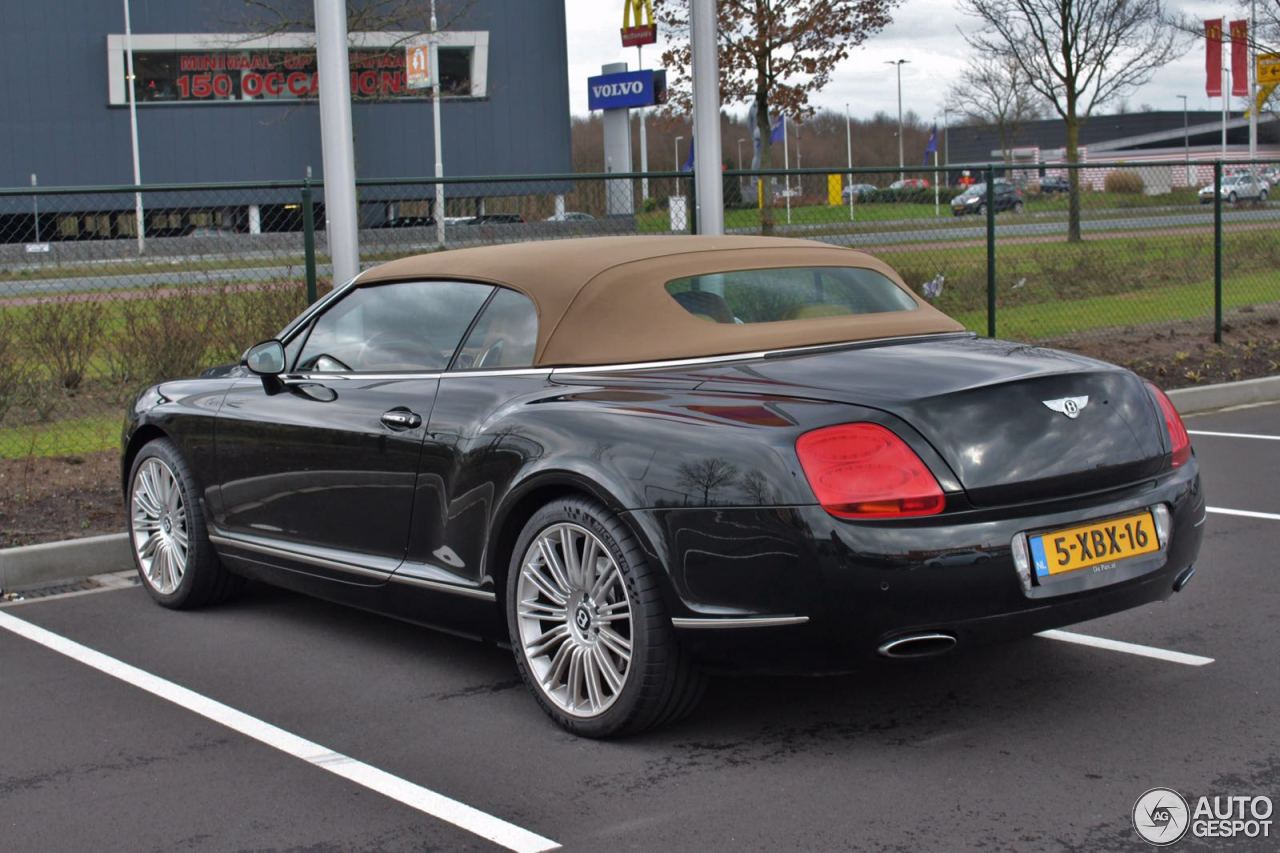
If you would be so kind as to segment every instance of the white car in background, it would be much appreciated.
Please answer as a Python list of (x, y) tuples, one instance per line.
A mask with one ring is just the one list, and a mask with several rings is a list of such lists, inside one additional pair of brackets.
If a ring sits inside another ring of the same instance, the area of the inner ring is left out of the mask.
[[(1269, 192), (1268, 183), (1248, 173), (1231, 175), (1223, 178), (1220, 193), (1221, 199), (1229, 203), (1235, 203), (1241, 200), (1251, 200), (1266, 201)], [(1211, 184), (1202, 188), (1198, 194), (1199, 202), (1204, 203), (1209, 203), (1213, 201), (1215, 187)]]

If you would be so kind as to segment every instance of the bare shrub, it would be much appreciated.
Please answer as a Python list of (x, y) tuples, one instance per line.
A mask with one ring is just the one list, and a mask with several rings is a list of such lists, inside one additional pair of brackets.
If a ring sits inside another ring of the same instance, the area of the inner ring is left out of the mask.
[(103, 304), (93, 299), (81, 300), (63, 297), (42, 301), (27, 308), (21, 336), (33, 358), (48, 367), (55, 384), (64, 389), (74, 391), (82, 383), (92, 358), (101, 341)]
[(124, 377), (133, 382), (154, 382), (162, 379), (196, 375), (205, 363), (215, 316), (210, 310), (209, 299), (189, 290), (180, 290), (176, 294), (157, 286), (154, 297), (124, 301), (120, 305), (121, 325), (112, 340), (113, 360)]
[(301, 282), (281, 282), (258, 287), (228, 286), (220, 291), (216, 306), (212, 311), (215, 320), (212, 332), (214, 352), (217, 360), (225, 362), (238, 360), (243, 351), (254, 344), (274, 337), (307, 306), (305, 287)]
[(1143, 179), (1138, 173), (1129, 171), (1117, 171), (1108, 172), (1104, 180), (1104, 190), (1109, 193), (1138, 195), (1143, 193), (1145, 186)]
[(22, 357), (21, 348), (17, 339), (17, 324), (10, 315), (0, 313), (0, 421), (2, 421), (10, 408), (19, 400), (25, 388), (30, 367), (26, 359)]

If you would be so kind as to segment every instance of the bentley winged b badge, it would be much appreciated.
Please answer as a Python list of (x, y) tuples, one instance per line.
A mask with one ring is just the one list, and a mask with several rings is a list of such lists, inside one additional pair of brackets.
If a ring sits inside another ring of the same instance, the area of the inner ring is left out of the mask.
[(1077, 418), (1080, 412), (1088, 404), (1089, 396), (1078, 396), (1076, 397), (1067, 397), (1042, 401), (1045, 406), (1053, 411), (1061, 413), (1072, 419)]

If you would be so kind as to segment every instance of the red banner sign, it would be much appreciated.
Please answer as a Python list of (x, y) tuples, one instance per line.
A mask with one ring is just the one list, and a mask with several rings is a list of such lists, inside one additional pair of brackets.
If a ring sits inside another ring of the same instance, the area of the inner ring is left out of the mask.
[(1231, 55), (1231, 95), (1236, 96), (1248, 96), (1249, 92), (1248, 79), (1248, 23), (1245, 19), (1230, 22), (1230, 30), (1232, 46)]
[(1210, 97), (1220, 97), (1222, 93), (1222, 51), (1223, 23), (1222, 19), (1205, 21), (1206, 53), (1206, 94)]
[(622, 43), (624, 47), (640, 46), (657, 43), (657, 29), (655, 23), (645, 26), (624, 27), (621, 31), (622, 35)]

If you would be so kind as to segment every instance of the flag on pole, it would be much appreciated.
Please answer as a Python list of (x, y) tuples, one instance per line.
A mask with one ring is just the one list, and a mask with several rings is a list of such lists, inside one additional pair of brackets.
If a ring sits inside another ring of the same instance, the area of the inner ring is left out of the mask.
[(930, 155), (937, 153), (937, 128), (936, 123), (932, 127), (926, 145), (923, 162), (926, 166), (929, 162)]
[(1248, 45), (1248, 23), (1245, 19), (1230, 22), (1231, 48), (1231, 71), (1232, 79), (1231, 92), (1232, 96), (1240, 97), (1249, 96), (1248, 75), (1249, 54)]
[(685, 171), (692, 171), (694, 167), (695, 152), (694, 145), (694, 140), (691, 136), (687, 158), (683, 165), (682, 170)]
[(770, 143), (775, 143), (782, 142), (784, 138), (785, 128), (785, 116), (779, 116), (771, 125)]
[(1223, 19), (1205, 20), (1206, 54), (1206, 93), (1208, 97), (1220, 97), (1222, 93), (1222, 53)]

